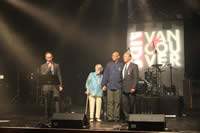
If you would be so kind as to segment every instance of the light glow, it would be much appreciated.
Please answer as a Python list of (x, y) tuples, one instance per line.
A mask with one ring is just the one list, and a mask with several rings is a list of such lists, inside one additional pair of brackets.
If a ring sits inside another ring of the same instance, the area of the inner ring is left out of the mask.
[(180, 67), (183, 65), (181, 61), (181, 52), (180, 34), (180, 30), (178, 29), (174, 29), (176, 30), (164, 30), (148, 32), (132, 32), (130, 33), (129, 44), (128, 46), (132, 55), (133, 61), (137, 64), (138, 64), (140, 68), (143, 68), (145, 63), (147, 64), (147, 67), (151, 67), (152, 65), (156, 63), (156, 58), (155, 49), (157, 50), (158, 56), (158, 64), (172, 64), (172, 66), (176, 67)]

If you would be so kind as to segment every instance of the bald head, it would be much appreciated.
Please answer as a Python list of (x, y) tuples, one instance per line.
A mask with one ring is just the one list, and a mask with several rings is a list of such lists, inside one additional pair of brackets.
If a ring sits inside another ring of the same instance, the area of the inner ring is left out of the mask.
[(115, 51), (111, 54), (115, 54), (120, 55), (118, 51)]
[(114, 51), (112, 54), (112, 59), (114, 62), (118, 62), (120, 57), (120, 55), (118, 51)]

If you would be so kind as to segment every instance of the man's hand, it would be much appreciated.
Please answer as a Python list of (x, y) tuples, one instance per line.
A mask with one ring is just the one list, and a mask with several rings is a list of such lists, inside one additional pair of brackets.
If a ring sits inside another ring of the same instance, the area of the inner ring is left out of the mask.
[(102, 89), (103, 91), (107, 91), (105, 90), (107, 89), (105, 85)]
[(135, 92), (135, 89), (133, 87), (130, 92), (133, 93)]
[(52, 67), (52, 63), (49, 63), (48, 66), (48, 68), (51, 68)]
[(62, 91), (64, 89), (61, 87), (59, 87), (59, 91)]
[(90, 93), (88, 89), (85, 91), (86, 96), (87, 95), (89, 95), (89, 93)]

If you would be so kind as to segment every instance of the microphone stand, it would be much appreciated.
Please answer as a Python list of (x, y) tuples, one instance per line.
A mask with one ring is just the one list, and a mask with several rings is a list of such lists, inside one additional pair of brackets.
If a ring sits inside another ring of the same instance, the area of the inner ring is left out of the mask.
[(158, 65), (158, 53), (156, 47), (154, 43), (154, 41), (152, 41), (153, 45), (154, 50), (155, 48), (156, 61), (156, 65), (155, 63), (156, 67), (156, 92), (157, 92), (159, 87), (158, 82), (159, 78), (158, 80), (158, 68), (159, 70)]
[(21, 97), (20, 92), (21, 94), (20, 85), (20, 72), (17, 72), (17, 86), (16, 95), (12, 98), (11, 103), (12, 104), (16, 103), (20, 103), (21, 102), (21, 98), (20, 95)]

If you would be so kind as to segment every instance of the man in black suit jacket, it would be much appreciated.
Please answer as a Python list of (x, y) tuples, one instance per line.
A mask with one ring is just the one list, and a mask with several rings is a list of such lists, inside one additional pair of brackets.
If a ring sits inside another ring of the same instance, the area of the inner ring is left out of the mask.
[(60, 98), (59, 91), (61, 91), (63, 90), (62, 86), (62, 82), (61, 73), (59, 65), (54, 62), (53, 61), (53, 57), (52, 53), (48, 52), (46, 52), (45, 57), (46, 63), (42, 64), (40, 68), (40, 74), (43, 75), (55, 75), (57, 76), (59, 81), (59, 85), (54, 85), (46, 84), (42, 85), (42, 91), (44, 96), (45, 108), (45, 118), (48, 119), (51, 117), (54, 111), (58, 113), (59, 111), (60, 113), (60, 107), (59, 102)]
[(123, 58), (125, 64), (122, 72), (123, 78), (123, 83), (122, 96), (122, 100), (123, 110), (122, 108), (125, 118), (125, 120), (128, 120), (128, 116), (130, 113), (134, 113), (134, 107), (136, 96), (135, 97), (136, 86), (138, 79), (138, 68), (137, 64), (132, 63), (131, 60), (131, 54), (129, 52), (125, 52), (127, 53), (124, 53)]

